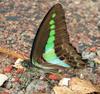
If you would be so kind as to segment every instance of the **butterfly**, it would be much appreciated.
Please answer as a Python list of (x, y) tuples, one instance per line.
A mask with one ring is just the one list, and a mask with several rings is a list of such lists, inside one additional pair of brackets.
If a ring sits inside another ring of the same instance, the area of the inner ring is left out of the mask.
[(81, 67), (85, 65), (85, 64), (82, 60), (80, 55), (79, 55), (74, 47), (70, 44), (69, 40), (69, 36), (67, 30), (65, 19), (65, 13), (63, 8), (61, 4), (57, 4), (52, 7), (44, 18), (38, 30), (34, 39), (34, 41), (32, 46), (31, 55), (30, 53), (31, 64), (37, 67), (45, 69), (58, 69), (62, 68), (64, 69), (74, 67)]

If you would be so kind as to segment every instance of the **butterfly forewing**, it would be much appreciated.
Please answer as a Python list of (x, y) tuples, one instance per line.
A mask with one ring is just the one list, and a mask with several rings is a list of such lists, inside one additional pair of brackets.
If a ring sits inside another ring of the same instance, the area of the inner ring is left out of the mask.
[(49, 28), (49, 24), (51, 17), (51, 15), (55, 12), (56, 12), (58, 16), (58, 20), (60, 16), (61, 18), (63, 15), (62, 10), (61, 12), (62, 8), (60, 4), (58, 4), (56, 5), (50, 9), (50, 10), (44, 18), (38, 30), (35, 38), (33, 44), (31, 55), (31, 60), (33, 57), (36, 61), (37, 59), (38, 58), (43, 54), (46, 43), (49, 36), (50, 31)]

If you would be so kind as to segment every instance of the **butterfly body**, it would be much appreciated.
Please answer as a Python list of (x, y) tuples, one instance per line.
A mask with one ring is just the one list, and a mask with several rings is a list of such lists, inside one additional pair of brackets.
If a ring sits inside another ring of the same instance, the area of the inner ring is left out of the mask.
[(41, 68), (46, 69), (53, 69), (66, 68), (77, 67), (84, 66), (85, 64), (81, 59), (81, 57), (77, 52), (75, 48), (70, 44), (69, 39), (69, 38), (66, 26), (65, 17), (64, 11), (61, 5), (59, 4), (57, 4), (53, 6), (47, 14), (41, 24), (37, 32), (36, 36), (34, 40), (30, 57), (33, 65), (34, 65)]

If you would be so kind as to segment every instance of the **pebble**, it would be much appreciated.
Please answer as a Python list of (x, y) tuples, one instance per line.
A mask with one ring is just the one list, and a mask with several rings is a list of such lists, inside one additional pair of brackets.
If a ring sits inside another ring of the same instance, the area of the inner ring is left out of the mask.
[(82, 73), (79, 75), (80, 79), (84, 79), (84, 75)]
[(31, 44), (33, 40), (30, 40), (30, 36), (29, 35), (25, 35), (21, 34), (23, 35), (22, 40), (27, 43), (30, 43)]
[(97, 54), (100, 58), (100, 50), (97, 50)]
[(0, 8), (0, 13), (5, 13), (9, 11), (5, 8)]
[(48, 83), (44, 81), (38, 80), (35, 79), (35, 80), (30, 83), (27, 87), (26, 89), (26, 93), (24, 94), (32, 94), (32, 92), (36, 92), (40, 91), (43, 92), (48, 90)]
[(11, 73), (11, 72), (13, 68), (10, 64), (9, 66), (6, 66), (3, 70), (4, 73)]
[(94, 68), (95, 64), (96, 63), (92, 61), (88, 61), (88, 63), (89, 63), (91, 68)]
[(0, 27), (0, 31), (4, 31), (4, 28), (2, 27)]
[(60, 80), (59, 85), (62, 86), (68, 86), (69, 84), (69, 82), (70, 78), (64, 78)]
[(4, 82), (8, 80), (8, 77), (6, 75), (2, 74), (0, 74), (0, 86), (2, 86)]
[(94, 43), (97, 39), (97, 37), (93, 36), (92, 35), (91, 39)]
[(12, 36), (10, 37), (8, 37), (7, 40), (7, 44), (10, 44), (8, 45), (13, 44), (16, 42), (16, 39)]
[(24, 60), (19, 58), (19, 59), (16, 60), (15, 65), (13, 65), (13, 67), (23, 69), (24, 68), (21, 64), (21, 62), (25, 61)]
[(11, 21), (18, 21), (20, 17), (18, 16), (6, 16), (6, 20)]
[(87, 45), (83, 43), (79, 43), (78, 46), (80, 54), (81, 53), (84, 51), (87, 46)]
[(25, 94), (24, 91), (23, 92), (22, 90), (17, 93), (19, 94)]
[(90, 60), (96, 57), (96, 53), (92, 52), (90, 52), (86, 51), (88, 52), (84, 51), (82, 53), (82, 59), (86, 59)]
[(18, 31), (16, 29), (12, 29), (11, 32), (16, 33)]
[(6, 85), (6, 88), (9, 89), (12, 87), (12, 84), (9, 80)]
[(51, 73), (53, 74), (51, 74), (47, 77), (52, 80), (58, 80), (59, 78), (59, 76), (55, 74)]
[(96, 51), (96, 47), (92, 47), (89, 49), (91, 52), (95, 52)]

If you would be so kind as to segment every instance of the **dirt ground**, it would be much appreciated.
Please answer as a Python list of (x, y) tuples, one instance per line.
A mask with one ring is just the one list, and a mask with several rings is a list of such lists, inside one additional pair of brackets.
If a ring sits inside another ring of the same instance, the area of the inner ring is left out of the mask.
[[(63, 7), (65, 11), (65, 14), (67, 26), (67, 30), (69, 35), (70, 43), (76, 48), (77, 52), (81, 54), (82, 58), (88, 60), (88, 62), (86, 62), (89, 66), (83, 69), (78, 70), (74, 71), (73, 70), (69, 70), (69, 72), (64, 72), (69, 76), (75, 77), (74, 76), (80, 77), (80, 73), (81, 74), (83, 75), (85, 80), (88, 80), (92, 82), (92, 83), (96, 85), (100, 85), (100, 0), (0, 0), (0, 52), (0, 73), (5, 74), (8, 78), (8, 80), (2, 85), (4, 86), (0, 86), (0, 94), (35, 94), (34, 92), (42, 91), (43, 93), (44, 94), (51, 94), (51, 89), (54, 85), (58, 84), (58, 80), (50, 80), (48, 75), (43, 71), (41, 71), (36, 68), (34, 68), (26, 69), (26, 71), (20, 70), (12, 67), (17, 59), (7, 54), (3, 53), (7, 53), (1, 49), (8, 49), (17, 53), (21, 53), (27, 57), (28, 58), (29, 58), (33, 40), (41, 22), (48, 11), (54, 4), (58, 3), (62, 4)], [(48, 80), (44, 80), (45, 76)], [(94, 64), (96, 65), (94, 69)]]

